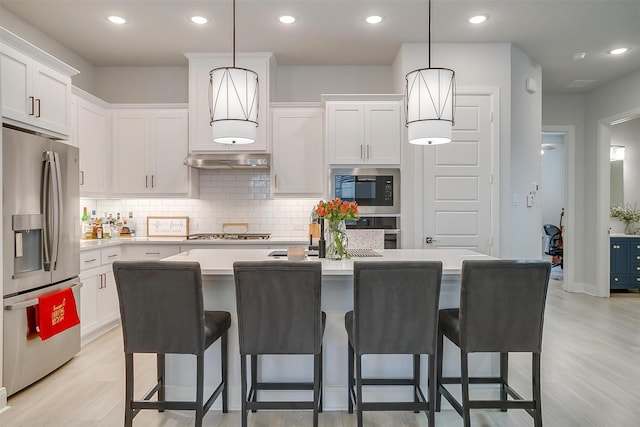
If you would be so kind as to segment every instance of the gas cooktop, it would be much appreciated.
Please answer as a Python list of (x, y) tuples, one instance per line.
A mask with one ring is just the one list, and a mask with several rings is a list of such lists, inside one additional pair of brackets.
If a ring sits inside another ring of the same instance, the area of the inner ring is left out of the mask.
[(187, 236), (187, 240), (266, 240), (270, 238), (270, 233), (199, 233), (197, 234), (192, 234)]

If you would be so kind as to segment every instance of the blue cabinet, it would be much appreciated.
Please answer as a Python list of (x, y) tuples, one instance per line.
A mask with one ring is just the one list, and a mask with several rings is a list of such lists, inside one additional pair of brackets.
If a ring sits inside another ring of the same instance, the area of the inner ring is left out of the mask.
[(615, 237), (610, 239), (610, 289), (619, 289), (640, 288), (640, 237)]

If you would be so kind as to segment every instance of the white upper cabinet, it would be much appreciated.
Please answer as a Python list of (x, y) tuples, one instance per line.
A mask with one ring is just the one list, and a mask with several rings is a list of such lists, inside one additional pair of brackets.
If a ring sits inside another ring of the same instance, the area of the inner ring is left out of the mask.
[[(355, 96), (355, 101), (339, 100), (326, 100), (326, 126), (329, 164), (344, 164), (357, 165), (363, 164), (380, 165), (399, 165), (401, 157), (401, 138), (402, 132), (401, 103), (401, 95), (389, 95), (390, 100), (370, 100), (360, 101), (368, 96)], [(331, 96), (332, 99), (340, 96)], [(339, 97), (344, 99), (347, 95)]]
[[(95, 103), (80, 96), (72, 95), (72, 107), (74, 122), (72, 142), (79, 147), (80, 159), (80, 192), (82, 197), (105, 197), (109, 191), (108, 174), (110, 146), (108, 135), (108, 110), (103, 106), (99, 104), (97, 98)], [(92, 96), (86, 94), (87, 98)]]
[(52, 136), (67, 139), (71, 133), (71, 76), (79, 72), (50, 56), (36, 47), (0, 27), (0, 75), (2, 98), (2, 115), (5, 122), (27, 129), (45, 133)]
[(215, 68), (232, 66), (232, 54), (187, 53), (186, 55), (189, 60), (189, 152), (212, 152), (241, 151), (262, 152), (269, 151), (268, 139), (270, 134), (268, 121), (269, 93), (273, 53), (250, 53), (236, 54), (236, 67), (250, 69), (258, 74), (259, 94), (257, 139), (253, 144), (233, 145), (214, 143), (212, 139), (212, 130), (210, 125), (209, 94), (210, 71)]
[(324, 190), (324, 174), (325, 170), (324, 153), (324, 110), (319, 105), (309, 106), (282, 106), (273, 104), (271, 109), (272, 117), (272, 144), (271, 191), (274, 196), (309, 197), (322, 197)]
[(182, 108), (148, 108), (134, 109), (113, 109), (112, 114), (112, 170), (113, 174), (112, 190), (114, 195), (149, 196), (191, 196), (192, 192), (189, 168), (182, 163), (188, 154), (188, 111)]

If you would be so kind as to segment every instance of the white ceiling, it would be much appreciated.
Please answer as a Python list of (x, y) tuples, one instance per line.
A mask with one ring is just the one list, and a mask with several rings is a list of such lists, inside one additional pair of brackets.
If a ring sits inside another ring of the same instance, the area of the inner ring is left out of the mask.
[[(544, 93), (576, 93), (585, 92), (640, 68), (640, 0), (433, 0), (432, 42), (440, 43), (512, 42), (543, 67), (542, 87)], [(187, 65), (182, 52), (201, 52), (232, 51), (232, 0), (0, 0), (0, 5), (97, 66), (142, 66)], [(237, 0), (237, 52), (273, 51), (279, 65), (390, 65), (402, 42), (424, 43), (427, 39), (427, 0)], [(468, 24), (465, 19), (476, 13), (487, 13), (491, 18), (479, 27)], [(104, 19), (113, 13), (128, 18), (128, 24), (116, 27)], [(605, 51), (618, 46), (631, 47), (631, 52), (614, 58)], [(195, 26), (188, 19), (195, 14), (206, 16), (210, 22), (204, 26)], [(384, 22), (374, 26), (365, 23), (363, 18), (372, 14), (384, 16)], [(297, 23), (286, 26), (276, 20), (282, 13), (297, 17)], [(595, 81), (583, 87), (566, 88), (567, 83), (585, 80)], [(585, 51), (586, 59), (573, 62), (571, 54)], [(433, 57), (432, 66), (446, 66)]]

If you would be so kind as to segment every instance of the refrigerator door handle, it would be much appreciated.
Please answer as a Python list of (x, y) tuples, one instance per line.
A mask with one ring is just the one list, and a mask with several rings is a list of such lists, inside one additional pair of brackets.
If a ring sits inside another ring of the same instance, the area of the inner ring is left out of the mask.
[[(38, 298), (34, 298), (29, 300), (17, 303), (5, 305), (4, 309), (8, 311), (13, 311), (37, 305), (39, 302)], [(80, 282), (76, 282), (71, 288), (72, 289), (80, 288), (84, 285)]]
[(60, 160), (57, 152), (53, 152), (52, 185), (54, 194), (53, 201), (53, 219), (54, 223), (53, 232), (52, 263), (52, 269), (55, 270), (57, 265), (60, 242), (63, 216), (63, 197)]
[(41, 194), (41, 207), (43, 214), (43, 241), (44, 263), (44, 271), (50, 271), (51, 267), (51, 249), (52, 244), (51, 239), (51, 213), (50, 200), (51, 198), (52, 152), (46, 150), (43, 154), (43, 178)]
[(44, 267), (45, 271), (55, 270), (58, 256), (60, 241), (60, 232), (63, 213), (62, 208), (62, 195), (60, 165), (58, 153), (51, 151), (47, 151), (43, 153), (44, 168), (42, 194), (42, 208), (44, 212), (43, 230), (44, 234)]

